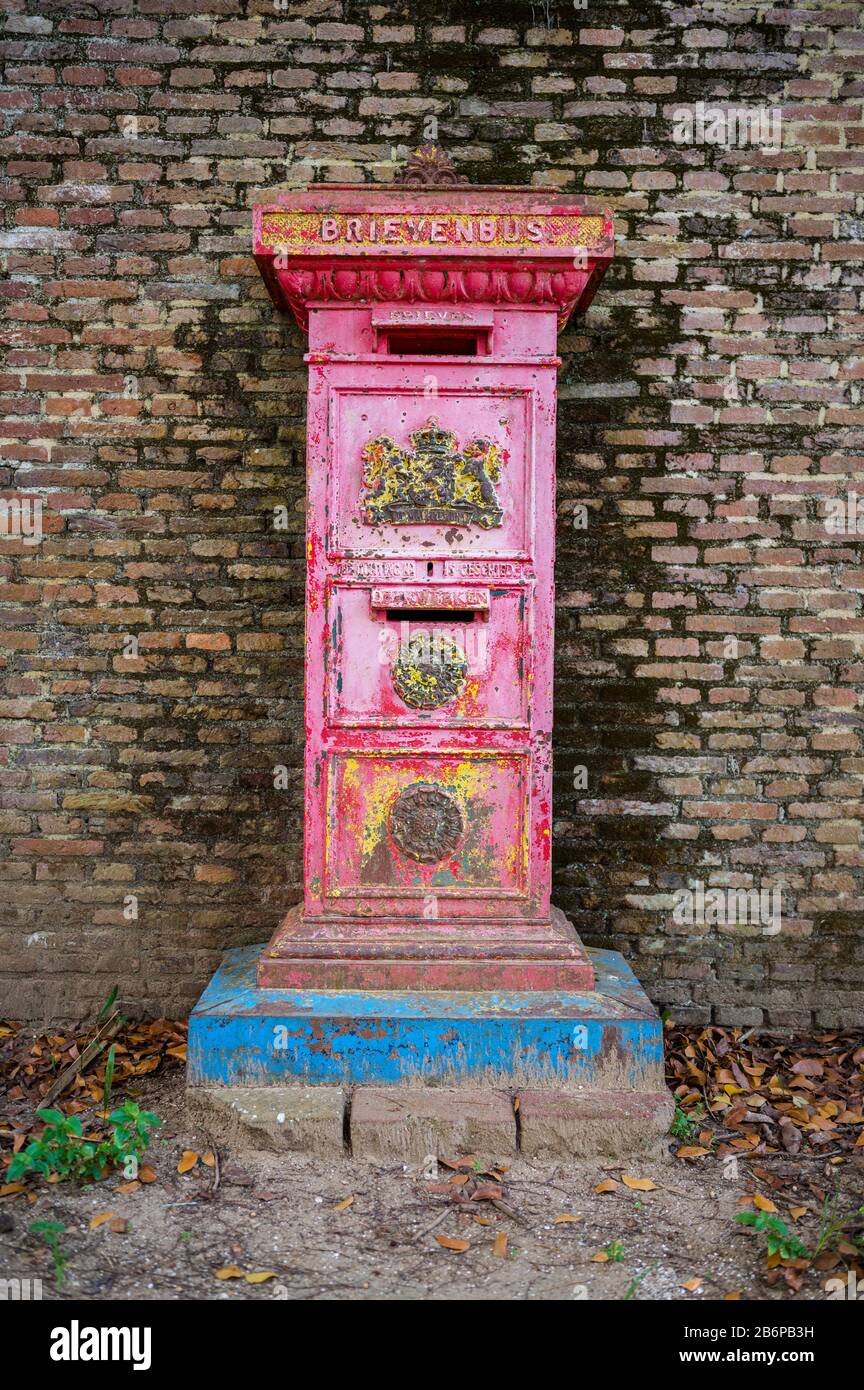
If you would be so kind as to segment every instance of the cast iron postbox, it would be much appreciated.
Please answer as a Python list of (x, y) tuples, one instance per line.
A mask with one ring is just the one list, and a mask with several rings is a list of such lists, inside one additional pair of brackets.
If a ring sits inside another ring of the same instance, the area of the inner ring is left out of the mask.
[(556, 334), (574, 308), (585, 309), (613, 252), (612, 219), (577, 197), (514, 188), (326, 185), (287, 194), (255, 210), (255, 256), (276, 305), (291, 309), (309, 336), (304, 901), (289, 913), (258, 962), (259, 985), (302, 989), (591, 990), (593, 968), (572, 926), (550, 900)]

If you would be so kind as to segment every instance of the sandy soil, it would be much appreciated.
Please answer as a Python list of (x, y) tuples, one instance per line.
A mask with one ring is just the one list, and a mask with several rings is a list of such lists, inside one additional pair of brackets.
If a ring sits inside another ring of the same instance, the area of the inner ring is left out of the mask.
[[(824, 1299), (826, 1272), (807, 1271), (799, 1292), (768, 1282), (762, 1241), (734, 1223), (739, 1198), (754, 1186), (743, 1159), (734, 1171), (711, 1156), (692, 1164), (673, 1158), (622, 1168), (515, 1163), (505, 1176), (505, 1194), (511, 1217), (483, 1202), (475, 1204), (486, 1225), (459, 1211), (418, 1172), (401, 1164), (378, 1167), (351, 1161), (220, 1150), (218, 1168), (199, 1164), (183, 1176), (176, 1171), (182, 1151), (206, 1152), (210, 1142), (186, 1120), (181, 1075), (141, 1083), (140, 1103), (158, 1112), (165, 1122), (147, 1157), (158, 1177), (131, 1193), (119, 1193), (120, 1177), (83, 1189), (38, 1183), (35, 1202), (20, 1194), (0, 1200), (0, 1278), (42, 1278), (43, 1298), (106, 1299), (433, 1299), (717, 1299), (736, 1293), (743, 1299)], [(813, 1208), (794, 1229), (813, 1249), (819, 1234), (818, 1204), (808, 1183), (839, 1192), (836, 1209), (852, 1212), (862, 1199), (862, 1169), (856, 1158), (835, 1167), (825, 1157), (797, 1158), (777, 1154), (759, 1162), (788, 1177), (782, 1199)], [(45, 1219), (64, 1224), (65, 1283), (57, 1293), (50, 1253), (28, 1227)], [(274, 1277), (260, 1283), (216, 1279), (215, 1270), (229, 1266), (251, 1274), (273, 1271)], [(91, 1218), (108, 1210), (126, 1221), (126, 1231), (115, 1232), (107, 1221), (90, 1231)], [(619, 1183), (623, 1173), (656, 1182), (651, 1192), (632, 1191)], [(471, 1241), (463, 1254), (441, 1247), (437, 1235)], [(598, 1196), (594, 1187), (606, 1178), (619, 1179), (617, 1192)], [(591, 1260), (615, 1241), (620, 1259)], [(507, 1233), (507, 1254), (495, 1254), (495, 1236)]]

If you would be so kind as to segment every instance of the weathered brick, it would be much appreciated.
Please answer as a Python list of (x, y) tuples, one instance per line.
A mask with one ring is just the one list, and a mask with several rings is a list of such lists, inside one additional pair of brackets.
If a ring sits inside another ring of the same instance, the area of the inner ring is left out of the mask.
[[(0, 655), (4, 678), (0, 866), (24, 929), (0, 958), (0, 1010), (45, 1012), (44, 980), (58, 980), (57, 1011), (89, 1008), (114, 973), (126, 1006), (161, 1012), (190, 1005), (226, 945), (266, 936), (299, 892), (302, 834), (303, 338), (277, 320), (249, 257), (250, 204), (262, 190), (315, 177), (381, 180), (393, 172), (393, 145), (416, 146), (432, 116), (470, 179), (579, 190), (611, 204), (619, 226), (617, 260), (587, 315), (561, 335), (554, 868), (556, 893), (587, 939), (625, 950), (654, 998), (684, 1021), (791, 1027), (856, 1021), (856, 968), (864, 940), (860, 794), (864, 506), (858, 530), (831, 532), (830, 507), (863, 492), (859, 279), (864, 254), (862, 92), (850, 72), (863, 44), (864, 22), (853, 6), (773, 11), (768, 25), (736, 6), (658, 26), (644, 14), (570, 10), (568, 28), (437, 0), (420, 21), (333, 5), (323, 14), (175, 15), (168, 4), (52, 21), (12, 6), (0, 123), (5, 182), (1, 496), (38, 493), (44, 504), (41, 544), (0, 533)], [(784, 878), (790, 911), (778, 936), (671, 921), (671, 892), (708, 876), (756, 887)], [(707, 106), (783, 109), (782, 146), (675, 142), (674, 111), (700, 100)], [(134, 950), (122, 898), (142, 881)], [(69, 903), (98, 886), (99, 923)], [(268, 530), (274, 504), (288, 507), (291, 530)], [(273, 788), (274, 764), (290, 767), (289, 791)], [(764, 954), (762, 976), (747, 975), (753, 950)], [(588, 528), (573, 527), (576, 505), (587, 505)], [(51, 944), (23, 947), (26, 932)]]

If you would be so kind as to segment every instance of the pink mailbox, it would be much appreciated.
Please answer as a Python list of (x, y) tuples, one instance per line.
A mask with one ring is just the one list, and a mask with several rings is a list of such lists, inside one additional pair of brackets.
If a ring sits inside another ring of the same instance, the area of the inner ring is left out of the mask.
[(274, 301), (293, 312), (309, 336), (304, 900), (286, 916), (258, 963), (259, 985), (300, 989), (591, 990), (594, 970), (571, 924), (550, 902), (556, 334), (574, 308), (585, 309), (612, 254), (611, 217), (574, 197), (514, 188), (326, 185), (286, 194), (255, 210), (255, 256)]

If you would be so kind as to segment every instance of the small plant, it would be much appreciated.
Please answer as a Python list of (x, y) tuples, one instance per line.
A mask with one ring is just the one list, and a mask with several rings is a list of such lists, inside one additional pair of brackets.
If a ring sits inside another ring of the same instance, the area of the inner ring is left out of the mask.
[(831, 1197), (825, 1196), (820, 1217), (820, 1228), (815, 1249), (817, 1255), (828, 1249), (832, 1248), (843, 1235), (843, 1219), (837, 1220), (837, 1211), (839, 1196), (836, 1190)]
[(62, 1288), (65, 1278), (67, 1259), (60, 1245), (60, 1238), (66, 1229), (63, 1224), (49, 1221), (40, 1221), (31, 1224), (30, 1230), (41, 1238), (51, 1252), (54, 1265), (55, 1284), (58, 1291)]
[(698, 1122), (704, 1113), (704, 1107), (700, 1104), (696, 1105), (691, 1111), (685, 1111), (676, 1098), (674, 1114), (669, 1133), (672, 1137), (689, 1142), (698, 1137)]
[(80, 1117), (74, 1116), (66, 1117), (56, 1109), (41, 1109), (37, 1113), (46, 1126), (41, 1135), (31, 1140), (26, 1149), (14, 1156), (8, 1172), (8, 1179), (13, 1182), (31, 1173), (84, 1183), (101, 1180), (114, 1168), (122, 1165), (127, 1176), (135, 1176), (129, 1170), (130, 1165), (137, 1171), (137, 1161), (149, 1145), (151, 1131), (162, 1123), (155, 1114), (141, 1110), (135, 1102), (127, 1100), (124, 1105), (110, 1114), (111, 1134), (109, 1138), (99, 1141), (84, 1139)]
[(605, 1248), (605, 1252), (610, 1262), (622, 1262), (625, 1254), (623, 1244), (620, 1240), (614, 1239)]
[(782, 1259), (810, 1259), (810, 1253), (800, 1240), (790, 1232), (783, 1220), (773, 1213), (747, 1211), (737, 1213), (735, 1219), (737, 1223), (753, 1228), (756, 1232), (765, 1232), (768, 1256), (777, 1255)]
[(136, 1176), (138, 1161), (147, 1150), (150, 1140), (150, 1131), (159, 1127), (162, 1123), (158, 1116), (149, 1111), (142, 1111), (136, 1102), (127, 1099), (122, 1106), (110, 1113), (109, 1120), (113, 1128), (112, 1142), (115, 1152), (113, 1159), (114, 1164), (123, 1166), (126, 1178)]
[(110, 1104), (115, 1069), (116, 1049), (116, 1044), (112, 1044), (107, 1055), (103, 1088), (103, 1107), (106, 1111)]
[(58, 1110), (47, 1108), (36, 1112), (46, 1127), (38, 1138), (33, 1138), (25, 1149), (13, 1157), (8, 1173), (9, 1181), (15, 1181), (34, 1172), (47, 1177), (55, 1175), (62, 1180), (71, 1178), (81, 1182), (91, 1181), (101, 1176), (102, 1165), (97, 1158), (97, 1144), (83, 1138), (82, 1124), (78, 1116), (65, 1116)]
[(623, 1296), (625, 1301), (630, 1301), (635, 1299), (636, 1292), (644, 1279), (654, 1272), (657, 1267), (656, 1263), (648, 1267), (641, 1273), (635, 1276), (630, 1282)]

